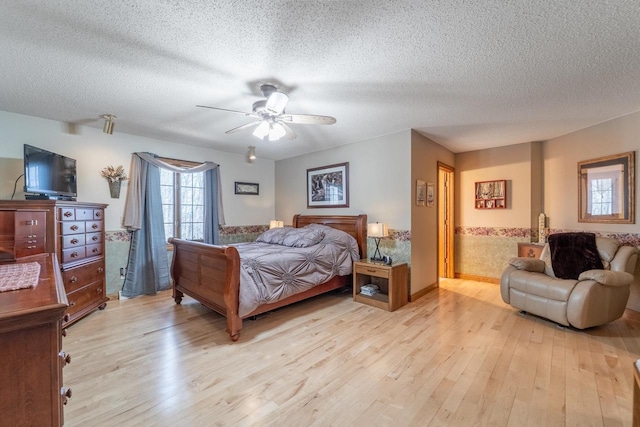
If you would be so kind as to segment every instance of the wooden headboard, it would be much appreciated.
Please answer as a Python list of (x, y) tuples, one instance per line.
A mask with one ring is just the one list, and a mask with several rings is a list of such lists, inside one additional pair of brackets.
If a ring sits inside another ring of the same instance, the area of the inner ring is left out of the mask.
[(296, 214), (293, 218), (292, 226), (295, 228), (300, 228), (313, 223), (325, 225), (345, 232), (349, 234), (355, 238), (358, 244), (360, 251), (360, 259), (367, 259), (367, 215), (365, 214), (351, 216), (343, 215), (304, 215)]

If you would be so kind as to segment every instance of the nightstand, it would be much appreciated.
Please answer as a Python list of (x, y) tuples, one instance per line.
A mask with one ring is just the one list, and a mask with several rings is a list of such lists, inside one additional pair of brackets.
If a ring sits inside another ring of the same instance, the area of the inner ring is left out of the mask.
[(518, 243), (518, 257), (526, 257), (537, 258), (539, 259), (542, 252), (544, 246), (539, 244), (533, 243), (524, 243), (520, 242), (522, 243)]
[[(353, 284), (353, 300), (359, 302), (389, 311), (393, 311), (408, 303), (408, 291), (407, 287), (408, 271), (408, 267), (406, 263), (387, 265), (378, 263), (374, 263), (368, 260), (361, 260), (354, 263)], [(380, 292), (370, 296), (361, 293), (362, 286), (367, 284), (372, 284), (376, 285), (380, 288)]]

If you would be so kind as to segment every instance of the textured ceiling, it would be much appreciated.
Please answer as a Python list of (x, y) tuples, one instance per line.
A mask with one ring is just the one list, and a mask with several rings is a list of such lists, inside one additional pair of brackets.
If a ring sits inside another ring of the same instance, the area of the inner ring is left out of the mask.
[[(245, 154), (248, 145), (256, 145), (259, 158), (281, 159), (413, 128), (455, 152), (547, 139), (640, 110), (640, 2), (621, 0), (598, 1), (520, 0), (360, 1), (128, 0), (113, 1), (11, 0), (0, 5), (0, 110), (101, 128), (100, 114), (110, 113), (118, 116), (114, 131)], [(290, 96), (288, 113), (331, 115), (338, 119), (332, 126), (291, 125), (299, 137), (293, 141), (263, 142), (252, 136), (250, 130), (227, 135), (223, 132), (251, 121), (242, 115), (195, 108), (196, 103), (249, 112), (260, 95), (259, 84), (272, 81)]]

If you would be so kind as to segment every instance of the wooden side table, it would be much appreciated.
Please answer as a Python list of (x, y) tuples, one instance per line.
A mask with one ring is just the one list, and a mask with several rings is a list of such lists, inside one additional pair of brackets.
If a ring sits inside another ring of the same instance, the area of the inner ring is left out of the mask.
[[(408, 291), (407, 287), (408, 271), (408, 267), (406, 263), (402, 263), (390, 265), (370, 262), (369, 260), (361, 260), (354, 263), (353, 284), (353, 300), (359, 302), (389, 311), (393, 311), (408, 303)], [(361, 287), (366, 284), (372, 284), (376, 285), (380, 288), (380, 292), (371, 296), (365, 295), (361, 293)]]
[(518, 257), (526, 257), (537, 258), (539, 259), (542, 252), (544, 246), (539, 244), (533, 243), (524, 243), (520, 242), (518, 245)]

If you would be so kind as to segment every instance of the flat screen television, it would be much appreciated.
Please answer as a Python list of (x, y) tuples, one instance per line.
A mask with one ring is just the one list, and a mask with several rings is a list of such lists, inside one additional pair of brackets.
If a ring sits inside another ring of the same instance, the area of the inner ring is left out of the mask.
[(28, 199), (44, 199), (75, 200), (77, 193), (77, 183), (76, 160), (71, 158), (29, 145), (24, 144), (24, 193), (32, 193), (25, 196)]

